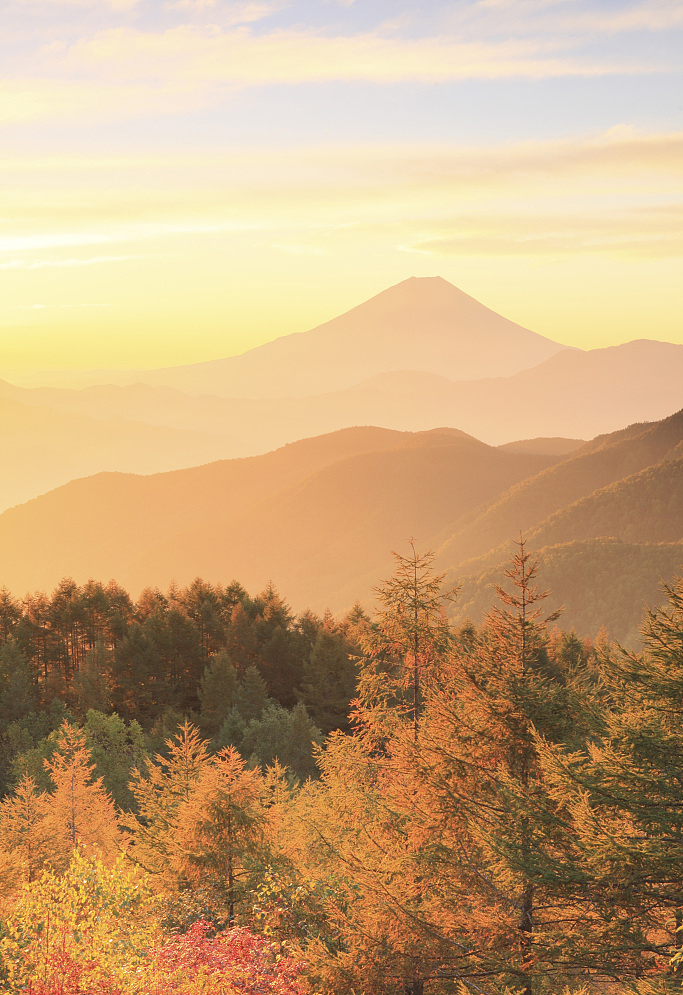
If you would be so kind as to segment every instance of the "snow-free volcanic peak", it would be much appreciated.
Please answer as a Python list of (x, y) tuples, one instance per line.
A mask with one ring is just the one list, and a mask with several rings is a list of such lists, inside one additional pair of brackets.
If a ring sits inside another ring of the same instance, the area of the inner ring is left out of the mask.
[(283, 336), (238, 356), (220, 360), (141, 373), (138, 378), (149, 383), (170, 385), (192, 393), (209, 393), (235, 397), (277, 397), (319, 394), (349, 387), (379, 373), (404, 370), (434, 373), (456, 380), (506, 376), (542, 362), (564, 347), (497, 314), (441, 277), (412, 277), (387, 289), (341, 315), (310, 330)]

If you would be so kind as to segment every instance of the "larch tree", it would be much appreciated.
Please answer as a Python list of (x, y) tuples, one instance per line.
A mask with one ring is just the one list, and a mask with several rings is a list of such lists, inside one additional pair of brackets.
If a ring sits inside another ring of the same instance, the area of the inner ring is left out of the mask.
[(620, 978), (645, 993), (680, 992), (683, 987), (683, 688), (683, 579), (666, 586), (667, 604), (647, 612), (642, 630), (643, 652), (628, 652), (617, 648), (603, 658), (600, 693), (604, 708), (596, 717), (587, 750), (571, 751), (547, 743), (543, 756), (547, 778), (553, 781), (571, 816), (571, 830), (578, 842), (574, 856), (576, 869), (584, 877), (591, 894), (591, 928), (579, 938), (578, 954), (594, 965), (593, 971), (606, 977)]
[(51, 862), (58, 864), (66, 862), (68, 855), (63, 833), (50, 826), (45, 817), (44, 794), (38, 791), (34, 779), (24, 774), (12, 795), (0, 802), (0, 873), (2, 880), (2, 890), (5, 895), (14, 892), (21, 882), (33, 883), (44, 864)]
[(113, 859), (120, 847), (122, 840), (113, 803), (103, 786), (102, 777), (94, 777), (95, 767), (86, 744), (85, 732), (65, 722), (60, 728), (57, 740), (57, 747), (51, 758), (45, 761), (45, 767), (55, 787), (44, 798), (45, 816), (49, 825), (56, 828), (62, 835), (68, 847), (73, 850), (80, 846), (89, 851), (99, 851), (106, 859)]
[(187, 798), (180, 806), (177, 826), (169, 856), (177, 878), (211, 892), (218, 902), (216, 909), (223, 914), (228, 925), (233, 926), (237, 919), (238, 911), (255, 887), (255, 879), (263, 870), (267, 845), (265, 799), (266, 781), (259, 769), (247, 769), (244, 761), (235, 749), (227, 747), (214, 756), (203, 767)]
[(137, 814), (130, 813), (122, 820), (123, 824), (133, 835), (132, 856), (147, 872), (162, 880), (172, 877), (169, 864), (181, 807), (189, 801), (192, 791), (208, 761), (208, 744), (187, 720), (176, 735), (166, 741), (167, 755), (158, 754), (133, 771), (129, 787), (135, 799)]

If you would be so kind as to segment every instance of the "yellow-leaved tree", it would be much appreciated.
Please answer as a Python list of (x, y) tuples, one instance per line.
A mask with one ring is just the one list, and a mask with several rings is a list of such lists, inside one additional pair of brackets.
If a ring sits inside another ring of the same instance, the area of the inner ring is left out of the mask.
[(55, 839), (59, 839), (66, 853), (80, 847), (87, 852), (98, 852), (108, 861), (112, 861), (125, 841), (119, 829), (114, 804), (102, 785), (102, 778), (94, 776), (95, 767), (86, 744), (84, 731), (65, 722), (60, 727), (55, 754), (44, 763), (55, 788), (42, 799), (46, 825)]
[(0, 887), (5, 898), (11, 897), (23, 882), (32, 882), (47, 861), (59, 865), (65, 863), (68, 858), (63, 834), (45, 819), (45, 793), (37, 791), (34, 779), (25, 773), (13, 795), (7, 797), (0, 804)]

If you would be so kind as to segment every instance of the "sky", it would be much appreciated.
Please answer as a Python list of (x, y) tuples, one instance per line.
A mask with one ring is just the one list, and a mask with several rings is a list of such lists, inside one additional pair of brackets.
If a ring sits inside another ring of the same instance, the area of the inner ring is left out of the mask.
[(409, 276), (442, 276), (499, 313), (559, 342), (590, 349), (642, 337), (683, 343), (681, 279), (683, 256), (683, 6), (679, 0), (239, 0), (4, 0), (0, 25), (0, 376), (19, 382), (36, 370), (157, 367), (226, 357), (284, 334), (314, 327)]

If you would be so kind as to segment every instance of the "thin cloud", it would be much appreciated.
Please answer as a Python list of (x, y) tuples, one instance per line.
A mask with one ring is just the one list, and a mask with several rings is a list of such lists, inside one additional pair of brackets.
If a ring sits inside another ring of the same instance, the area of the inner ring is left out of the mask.
[(0, 263), (0, 270), (37, 270), (49, 268), (66, 268), (90, 266), (105, 263), (128, 261), (143, 258), (137, 254), (129, 254), (127, 255), (106, 255), (84, 258), (75, 258), (52, 260), (32, 260), (16, 259)]
[(257, 35), (244, 28), (229, 32), (184, 25), (159, 33), (144, 33), (128, 27), (107, 30), (74, 44), (62, 57), (54, 57), (53, 65), (69, 71), (92, 72), (101, 79), (112, 74), (118, 81), (168, 79), (193, 81), (196, 85), (222, 83), (234, 86), (313, 82), (328, 80), (381, 82), (458, 80), (472, 78), (493, 79), (516, 77), (538, 78), (567, 75), (604, 75), (623, 71), (647, 73), (654, 70), (646, 62), (592, 59), (552, 53), (548, 45), (522, 38), (495, 42), (462, 42), (440, 37), (413, 39), (386, 37), (374, 32), (350, 36), (328, 36), (312, 31), (282, 30)]
[(676, 201), (665, 205), (635, 209), (604, 210), (597, 216), (585, 212), (580, 216), (546, 212), (541, 215), (533, 213), (446, 219), (441, 222), (442, 231), (431, 236), (424, 235), (397, 246), (400, 251), (439, 256), (472, 254), (487, 255), (535, 255), (542, 256), (593, 253), (651, 258), (680, 257), (683, 253), (683, 243), (680, 238), (680, 228), (683, 221), (683, 206)]

